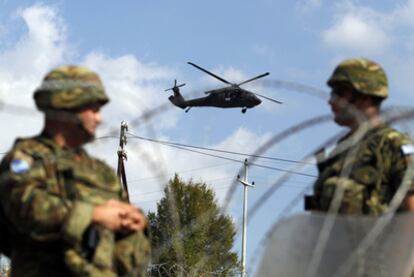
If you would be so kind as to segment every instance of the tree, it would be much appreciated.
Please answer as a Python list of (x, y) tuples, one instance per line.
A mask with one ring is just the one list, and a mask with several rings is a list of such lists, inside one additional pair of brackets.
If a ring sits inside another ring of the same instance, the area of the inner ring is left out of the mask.
[[(215, 198), (214, 192), (204, 183), (183, 182), (176, 174), (169, 182), (164, 191), (165, 195), (157, 204), (157, 214), (150, 212), (148, 216), (150, 224), (153, 259), (153, 264), (162, 265), (164, 271), (169, 270), (168, 274), (179, 275), (180, 271), (190, 276), (208, 276), (215, 272), (222, 276), (228, 276), (234, 271), (239, 269), (237, 254), (231, 251), (234, 242), (235, 228), (229, 216), (221, 214)], [(158, 269), (154, 269), (153, 275), (157, 275), (155, 271), (163, 273)]]

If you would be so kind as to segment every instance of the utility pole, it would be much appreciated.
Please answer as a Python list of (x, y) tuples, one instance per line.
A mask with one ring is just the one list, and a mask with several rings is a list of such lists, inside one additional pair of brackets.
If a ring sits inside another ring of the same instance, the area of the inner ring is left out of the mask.
[(128, 201), (129, 203), (129, 195), (126, 176), (124, 161), (128, 160), (127, 159), (127, 154), (124, 148), (127, 143), (127, 140), (126, 133), (128, 130), (128, 126), (127, 122), (123, 121), (121, 123), (120, 134), (119, 147), (117, 152), (118, 156), (118, 160), (117, 175), (118, 177), (123, 190), (125, 191)]
[(243, 213), (243, 224), (242, 243), (242, 268), (241, 277), (245, 277), (246, 271), (246, 253), (247, 231), (247, 205), (248, 187), (250, 187), (254, 188), (254, 183), (253, 181), (250, 185), (248, 182), (248, 161), (249, 160), (245, 159), (244, 163), (244, 167), (245, 171), (244, 174), (244, 178), (242, 181), (238, 175), (238, 180), (244, 187), (244, 192)]

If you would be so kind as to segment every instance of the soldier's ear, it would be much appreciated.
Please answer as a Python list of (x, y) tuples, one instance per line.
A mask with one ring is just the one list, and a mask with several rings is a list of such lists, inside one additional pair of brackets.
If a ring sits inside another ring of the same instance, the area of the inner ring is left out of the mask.
[(372, 97), (370, 96), (359, 93), (354, 93), (354, 95), (353, 100), (359, 102), (362, 107), (368, 107), (374, 105)]
[(377, 100), (373, 98), (375, 97), (373, 97), (368, 95), (363, 95), (364, 99), (365, 100), (363, 100), (366, 106), (378, 106), (378, 102), (374, 100)]

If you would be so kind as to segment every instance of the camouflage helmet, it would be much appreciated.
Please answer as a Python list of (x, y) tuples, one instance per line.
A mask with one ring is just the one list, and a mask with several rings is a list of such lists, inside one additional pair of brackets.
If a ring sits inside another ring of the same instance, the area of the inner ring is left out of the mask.
[(66, 65), (55, 68), (45, 76), (41, 85), (34, 93), (34, 97), (37, 108), (42, 111), (51, 110), (75, 110), (92, 104), (99, 103), (103, 105), (109, 101), (99, 76), (94, 72), (84, 67), (72, 65)]
[(384, 71), (379, 64), (364, 58), (358, 58), (356, 59), (348, 59), (342, 62), (337, 66), (329, 79), (328, 79), (327, 83), (331, 88), (336, 83), (343, 82), (351, 85), (354, 89), (363, 94), (377, 97), (385, 99), (388, 95), (388, 83), (386, 75)]

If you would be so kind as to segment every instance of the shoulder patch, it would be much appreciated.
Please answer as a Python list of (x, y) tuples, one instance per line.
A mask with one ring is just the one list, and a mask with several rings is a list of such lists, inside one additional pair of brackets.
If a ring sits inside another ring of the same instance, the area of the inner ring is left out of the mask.
[(401, 146), (402, 153), (405, 155), (410, 155), (414, 154), (414, 145), (412, 144), (405, 144)]
[(14, 145), (12, 150), (15, 152), (20, 152), (26, 156), (35, 157), (35, 156), (42, 157), (51, 153), (52, 151), (51, 147), (46, 143), (47, 139), (46, 139), (41, 135), (40, 135), (28, 138), (20, 138), (15, 141)]
[(30, 156), (18, 150), (13, 153), (11, 157), (10, 168), (10, 170), (14, 173), (20, 174), (25, 172), (29, 170), (31, 167), (33, 163), (33, 158)]
[(27, 172), (30, 168), (30, 166), (28, 162), (24, 160), (21, 160), (15, 159), (11, 161), (10, 166), (10, 170), (14, 173), (21, 174)]

